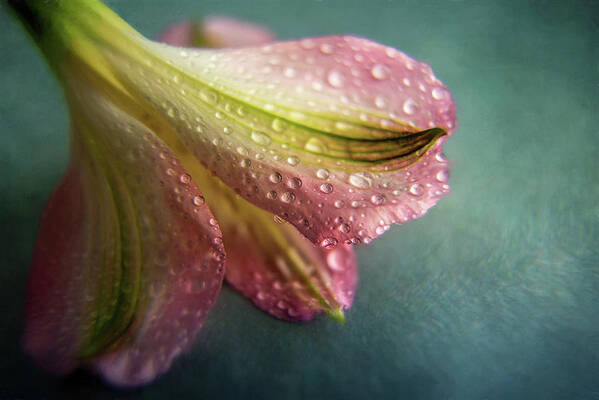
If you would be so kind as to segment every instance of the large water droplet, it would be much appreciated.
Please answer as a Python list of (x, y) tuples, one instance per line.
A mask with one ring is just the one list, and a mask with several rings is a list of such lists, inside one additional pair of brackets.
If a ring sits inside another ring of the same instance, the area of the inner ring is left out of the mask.
[(287, 163), (292, 166), (294, 166), (298, 165), (300, 161), (299, 158), (298, 158), (294, 156), (291, 156), (287, 158)]
[(263, 133), (253, 131), (251, 134), (251, 139), (256, 143), (262, 146), (268, 146), (271, 142), (271, 140), (269, 136)]
[(417, 183), (415, 183), (411, 185), (409, 189), (410, 194), (414, 195), (415, 196), (421, 196), (424, 192), (424, 188), (421, 184)]
[(333, 87), (338, 88), (342, 87), (344, 84), (345, 78), (342, 72), (334, 69), (330, 71), (329, 72), (327, 78), (328, 83)]
[(291, 177), (287, 182), (287, 186), (292, 189), (299, 189), (302, 185), (302, 180), (296, 177)]
[(282, 202), (287, 203), (291, 203), (295, 201), (295, 194), (292, 192), (284, 192), (281, 196), (280, 198)]
[(277, 192), (275, 191), (269, 191), (268, 193), (267, 191), (266, 197), (271, 200), (273, 200), (277, 198)]
[(436, 177), (437, 181), (442, 182), (447, 182), (449, 178), (449, 175), (447, 170), (444, 169), (437, 172)]
[(442, 100), (445, 96), (445, 90), (439, 87), (435, 87), (432, 91), (432, 97), (436, 100)]
[(403, 110), (406, 114), (411, 115), (415, 113), (418, 109), (418, 103), (411, 99), (407, 99), (403, 104)]
[(281, 174), (277, 172), (272, 172), (274, 173), (270, 174), (269, 179), (272, 183), (277, 183), (281, 182), (282, 178)]
[(326, 238), (321, 241), (321, 247), (325, 248), (326, 249), (331, 249), (335, 247), (338, 243), (338, 241), (336, 238), (330, 237), (331, 238)]
[(347, 233), (350, 232), (351, 228), (349, 224), (345, 223), (343, 223), (338, 226), (338, 230), (343, 233)]
[(371, 71), (371, 75), (376, 79), (379, 80), (383, 80), (387, 78), (389, 73), (389, 68), (386, 66), (382, 64), (376, 64), (372, 67)]
[(323, 179), (323, 180), (328, 178), (329, 176), (329, 171), (326, 169), (318, 169), (316, 173), (316, 175), (319, 179)]
[(333, 186), (329, 183), (322, 183), (324, 184), (320, 185), (320, 191), (326, 194), (328, 194), (332, 192), (333, 190)]
[(179, 179), (181, 183), (186, 184), (190, 183), (191, 181), (191, 176), (189, 174), (185, 173), (185, 174), (180, 175)]
[(355, 187), (362, 189), (366, 189), (372, 186), (372, 178), (369, 173), (359, 172), (357, 173), (351, 174), (349, 177), (349, 183)]
[(316, 153), (322, 153), (326, 152), (326, 147), (325, 145), (320, 139), (316, 138), (310, 138), (306, 143), (304, 147), (307, 151), (313, 152)]
[(271, 125), (272, 129), (278, 132), (282, 132), (285, 128), (285, 122), (282, 120), (278, 118), (276, 118), (272, 121)]
[(381, 205), (385, 203), (386, 199), (384, 195), (380, 194), (376, 194), (372, 195), (370, 200), (372, 204), (377, 205)]
[(200, 206), (204, 204), (205, 202), (205, 201), (204, 197), (200, 196), (194, 196), (192, 200), (192, 203), (196, 206)]

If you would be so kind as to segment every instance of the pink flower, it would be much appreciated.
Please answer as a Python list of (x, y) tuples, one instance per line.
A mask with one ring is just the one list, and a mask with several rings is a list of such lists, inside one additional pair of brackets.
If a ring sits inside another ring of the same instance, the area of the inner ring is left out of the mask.
[(169, 29), (163, 39), (171, 44), (238, 47), (216, 50), (171, 47), (146, 40), (100, 2), (77, 0), (66, 2), (12, 1), (63, 83), (72, 118), (72, 162), (45, 210), (32, 262), (24, 341), (26, 349), (43, 367), (62, 375), (81, 365), (90, 366), (115, 385), (145, 384), (170, 367), (173, 358), (189, 347), (216, 299), (226, 270), (226, 280), (262, 309), (279, 318), (293, 321), (308, 320), (321, 311), (343, 321), (343, 310), (351, 307), (357, 280), (353, 245), (369, 242), (392, 226), (421, 216), (448, 191), (448, 166), (440, 148), (455, 127), (454, 104), (448, 91), (427, 66), (394, 49), (359, 38), (336, 36), (272, 43), (272, 34), (257, 26), (228, 19), (214, 19), (201, 26), (188, 22)]

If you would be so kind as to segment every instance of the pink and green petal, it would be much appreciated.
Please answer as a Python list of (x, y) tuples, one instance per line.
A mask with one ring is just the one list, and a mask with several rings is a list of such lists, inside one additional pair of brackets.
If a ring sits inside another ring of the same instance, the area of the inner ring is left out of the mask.
[(84, 83), (70, 80), (69, 92), (73, 114), (73, 162), (61, 184), (49, 202), (40, 230), (30, 276), (27, 325), (24, 340), (26, 349), (41, 365), (59, 374), (65, 374), (79, 365), (88, 365), (97, 370), (109, 381), (118, 385), (144, 384), (168, 369), (174, 357), (188, 347), (205, 319), (219, 292), (223, 276), (224, 251), (220, 242), (221, 232), (214, 218), (202, 200), (201, 193), (169, 149), (142, 121), (143, 114), (129, 114)]
[[(279, 318), (292, 321), (305, 321), (313, 318), (315, 314), (324, 312), (339, 320), (343, 320), (343, 310), (351, 307), (357, 281), (357, 273), (355, 255), (350, 247), (342, 246), (330, 251), (315, 246), (289, 224), (254, 206), (236, 194), (196, 162), (191, 161), (193, 178), (201, 187), (207, 202), (211, 205), (223, 231), (224, 244), (228, 250), (226, 279), (230, 284), (255, 303), (257, 307)], [(174, 44), (185, 46), (197, 45), (189, 31), (186, 36), (180, 34)], [(249, 30), (241, 37), (251, 38), (254, 25), (239, 22), (237, 27)], [(218, 22), (229, 23), (227, 19), (211, 20), (212, 26)], [(224, 36), (220, 43), (225, 43), (228, 36)], [(166, 42), (174, 38), (166, 36)]]
[[(448, 92), (424, 64), (412, 60), (398, 51), (361, 39), (341, 37), (332, 37), (296, 42), (288, 42), (238, 50), (201, 50), (183, 49), (146, 43), (147, 56), (153, 59), (152, 68), (140, 67), (143, 73), (124, 73), (118, 78), (128, 90), (146, 99), (176, 127), (177, 137), (203, 164), (248, 201), (289, 221), (313, 242), (328, 248), (340, 243), (367, 242), (380, 235), (392, 224), (419, 217), (448, 192), (448, 165), (441, 152), (443, 137), (451, 133), (455, 125), (454, 106)], [(339, 88), (335, 79), (327, 85), (313, 84), (316, 76), (333, 66), (350, 72), (354, 78)], [(384, 56), (385, 73), (378, 74), (377, 67)], [(159, 54), (170, 61), (166, 65), (150, 54)], [(293, 68), (292, 78), (286, 78), (286, 67)], [(117, 65), (123, 62), (112, 54), (111, 61)]]

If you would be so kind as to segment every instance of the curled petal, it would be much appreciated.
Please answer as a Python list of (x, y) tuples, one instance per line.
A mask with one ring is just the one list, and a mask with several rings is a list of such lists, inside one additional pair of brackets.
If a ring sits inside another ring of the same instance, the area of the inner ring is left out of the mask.
[[(455, 125), (454, 106), (448, 91), (425, 64), (414, 61), (399, 51), (362, 39), (347, 37), (329, 37), (233, 50), (183, 50), (146, 42), (147, 54), (157, 54), (169, 60), (169, 64), (154, 63), (142, 73), (126, 73), (118, 77), (127, 88), (145, 98), (176, 127), (177, 139), (209, 169), (247, 200), (287, 220), (313, 242), (329, 248), (341, 243), (367, 242), (380, 235), (393, 223), (404, 222), (420, 216), (448, 192), (448, 165), (441, 152), (443, 137), (451, 133)], [(169, 76), (170, 84), (166, 86), (147, 76)], [(119, 57), (111, 57), (112, 62), (119, 64)]]
[(82, 364), (90, 365), (111, 382), (120, 385), (135, 385), (147, 382), (166, 370), (174, 357), (187, 347), (202, 324), (220, 289), (223, 276), (223, 247), (216, 239), (221, 237), (220, 230), (208, 208), (199, 202), (200, 192), (163, 142), (141, 122), (143, 115), (130, 115), (83, 83), (71, 85), (70, 97), (73, 114), (73, 161), (62, 182), (48, 204), (37, 241), (28, 289), (27, 323), (24, 339), (26, 350), (49, 370), (63, 374)]

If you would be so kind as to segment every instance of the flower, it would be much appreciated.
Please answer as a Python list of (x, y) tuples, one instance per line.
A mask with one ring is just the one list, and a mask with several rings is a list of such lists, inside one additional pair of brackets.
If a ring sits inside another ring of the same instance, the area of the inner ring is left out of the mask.
[[(28, 28), (62, 83), (72, 118), (70, 165), (44, 212), (31, 266), (24, 340), (26, 350), (45, 368), (62, 375), (81, 365), (90, 366), (115, 385), (143, 385), (168, 369), (173, 359), (190, 345), (216, 298), (224, 276), (225, 247), (227, 251), (226, 279), (262, 309), (284, 320), (307, 320), (322, 311), (342, 320), (342, 310), (351, 306), (356, 283), (355, 259), (351, 245), (369, 242), (395, 224), (419, 217), (448, 192), (448, 166), (440, 147), (455, 126), (454, 105), (449, 92), (426, 65), (398, 51), (360, 38), (335, 36), (220, 50), (179, 48), (146, 40), (99, 1), (9, 1)], [(235, 21), (221, 20), (203, 41), (219, 46), (238, 39)], [(251, 40), (271, 41), (265, 32)]]

